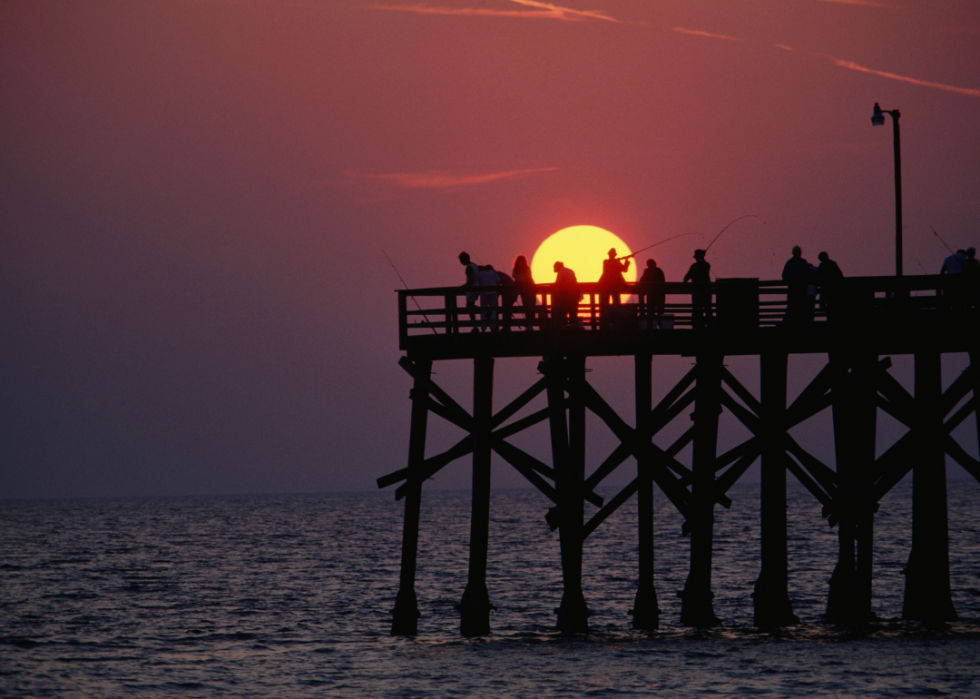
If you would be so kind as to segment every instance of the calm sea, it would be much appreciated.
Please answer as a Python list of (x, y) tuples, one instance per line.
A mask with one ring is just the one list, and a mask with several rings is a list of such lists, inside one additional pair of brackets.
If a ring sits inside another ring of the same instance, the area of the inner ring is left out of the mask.
[(547, 501), (531, 490), (493, 492), (489, 588), (495, 611), (492, 637), (461, 640), (455, 609), (466, 583), (469, 495), (456, 492), (424, 492), (417, 590), (422, 614), (418, 638), (390, 638), (388, 632), (399, 572), (402, 507), (390, 492), (336, 495), (0, 502), (0, 695), (22, 697), (560, 697), (749, 695), (867, 697), (980, 695), (980, 487), (974, 480), (950, 484), (950, 547), (954, 604), (963, 620), (934, 629), (901, 622), (903, 571), (910, 547), (910, 493), (905, 482), (885, 499), (876, 518), (874, 608), (882, 621), (865, 629), (830, 626), (822, 621), (837, 536), (819, 516), (819, 507), (803, 490), (790, 490), (790, 595), (802, 625), (772, 633), (752, 628), (751, 590), (759, 568), (758, 486), (736, 487), (732, 510), (717, 510), (714, 568), (715, 611), (725, 625), (707, 632), (680, 627), (678, 591), (686, 580), (688, 540), (680, 535), (680, 520), (663, 499), (657, 499), (657, 592), (662, 612), (662, 631), (648, 635), (629, 630), (636, 580), (635, 505), (629, 503), (587, 539), (585, 587), (593, 632), (586, 638), (562, 638), (553, 633), (554, 610), (562, 596), (557, 536), (544, 523)]

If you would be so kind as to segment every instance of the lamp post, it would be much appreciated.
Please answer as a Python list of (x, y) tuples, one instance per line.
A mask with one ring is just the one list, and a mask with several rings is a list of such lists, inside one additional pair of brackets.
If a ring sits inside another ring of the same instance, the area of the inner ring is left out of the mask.
[(871, 119), (873, 126), (885, 125), (884, 113), (891, 115), (893, 123), (894, 145), (895, 179), (896, 225), (896, 276), (902, 276), (903, 272), (902, 233), (902, 210), (901, 177), (900, 139), (899, 120), (900, 114), (899, 110), (882, 110), (877, 102), (875, 103), (873, 115)]

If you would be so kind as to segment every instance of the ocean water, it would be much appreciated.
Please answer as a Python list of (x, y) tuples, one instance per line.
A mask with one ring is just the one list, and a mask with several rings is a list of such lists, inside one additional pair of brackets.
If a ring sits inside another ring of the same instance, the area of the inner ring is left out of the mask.
[(713, 579), (715, 610), (724, 625), (708, 631), (679, 627), (679, 598), (687, 573), (688, 539), (681, 535), (679, 517), (657, 493), (656, 587), (662, 614), (659, 633), (632, 632), (629, 617), (636, 585), (635, 499), (609, 519), (586, 541), (584, 590), (592, 615), (588, 637), (562, 638), (553, 629), (561, 591), (558, 538), (543, 521), (548, 502), (533, 490), (493, 491), (488, 588), (495, 607), (492, 636), (478, 639), (459, 638), (457, 605), (466, 582), (469, 524), (468, 492), (424, 492), (417, 586), (421, 614), (417, 638), (390, 638), (390, 614), (399, 581), (402, 506), (390, 492), (329, 495), (0, 502), (0, 695), (14, 697), (697, 697), (713, 695), (876, 697), (915, 696), (980, 696), (980, 483), (965, 481), (949, 484), (952, 598), (962, 620), (932, 628), (900, 621), (905, 565), (910, 544), (911, 500), (907, 482), (886, 497), (876, 518), (874, 608), (881, 621), (862, 629), (825, 624), (826, 585), (835, 562), (837, 534), (820, 517), (818, 504), (799, 487), (790, 490), (790, 596), (801, 625), (773, 632), (753, 628), (751, 591), (759, 568), (758, 486), (747, 484), (734, 488), (732, 510), (717, 509)]

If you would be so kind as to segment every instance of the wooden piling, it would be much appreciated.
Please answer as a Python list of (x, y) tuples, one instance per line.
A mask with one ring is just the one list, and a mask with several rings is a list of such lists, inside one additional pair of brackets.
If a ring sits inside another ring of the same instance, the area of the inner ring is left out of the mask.
[(563, 580), (563, 593), (560, 605), (556, 610), (558, 630), (565, 634), (587, 633), (589, 612), (584, 599), (582, 580), (585, 420), (584, 391), (573, 391), (569, 403), (567, 423), (564, 402), (566, 382), (584, 381), (584, 358), (552, 356), (545, 359), (548, 369), (548, 397), (553, 458), (559, 514), (559, 534)]
[(768, 353), (760, 356), (760, 402), (762, 437), (760, 477), (761, 555), (761, 570), (753, 592), (755, 625), (766, 627), (782, 626), (799, 623), (799, 619), (794, 615), (788, 593), (788, 568), (786, 470), (787, 453), (785, 447), (788, 356), (784, 353)]
[(715, 464), (719, 415), (721, 411), (720, 394), (723, 356), (713, 353), (704, 353), (697, 356), (697, 376), (694, 421), (693, 460), (693, 478), (691, 496), (691, 539), (689, 575), (682, 593), (681, 625), (697, 627), (713, 627), (720, 623), (713, 610), (711, 582)]
[(915, 399), (917, 424), (913, 428), (916, 433), (915, 445), (912, 451), (913, 497), (912, 547), (905, 572), (906, 582), (902, 617), (906, 619), (931, 623), (956, 620), (957, 616), (952, 603), (949, 569), (947, 495), (942, 402), (941, 355), (937, 352), (922, 352), (915, 355)]
[(429, 395), (427, 383), (431, 375), (432, 361), (420, 359), (416, 364), (417, 372), (412, 393), (411, 423), (409, 444), (407, 492), (405, 496), (405, 503), (400, 581), (394, 609), (391, 636), (413, 636), (417, 634), (417, 620), (420, 615), (414, 586), (417, 561), (422, 479), (420, 472), (424, 461), (428, 411), (427, 404)]
[(871, 479), (875, 463), (876, 413), (876, 388), (877, 356), (869, 353), (854, 353), (847, 356), (831, 356), (830, 360), (834, 367), (832, 402), (838, 486), (833, 508), (839, 519), (839, 559), (831, 578), (826, 618), (833, 623), (861, 624), (873, 619), (871, 608), (874, 504), (871, 500)]
[(486, 581), (489, 533), (491, 473), (491, 443), (494, 358), (482, 356), (474, 359), (473, 426), (472, 501), (468, 581), (459, 608), (461, 618), (460, 633), (465, 637), (490, 635), (490, 613), (493, 607), (490, 601)]
[[(583, 540), (635, 493), (637, 497), (638, 578), (632, 624), (634, 629), (655, 630), (660, 622), (654, 583), (654, 483), (684, 518), (684, 531), (691, 534), (690, 570), (682, 593), (681, 624), (699, 627), (716, 626), (711, 587), (714, 503), (731, 506), (727, 491), (761, 455), (761, 565), (754, 592), (756, 625), (767, 626), (796, 623), (788, 593), (786, 469), (818, 500), (831, 526), (838, 526), (839, 559), (830, 582), (826, 616), (831, 622), (853, 624), (871, 621), (874, 516), (878, 501), (912, 469), (913, 473), (913, 529), (903, 612), (904, 618), (932, 621), (955, 619), (949, 586), (945, 453), (980, 481), (980, 462), (956, 443), (952, 431), (974, 412), (980, 437), (978, 346), (976, 340), (976, 291), (955, 306), (941, 292), (952, 280), (940, 277), (843, 279), (834, 297), (836, 314), (799, 327), (785, 327), (779, 302), (766, 301), (765, 310), (720, 320), (716, 326), (694, 331), (688, 284), (667, 285), (666, 292), (685, 300), (671, 305), (678, 326), (671, 332), (644, 332), (629, 324), (599, 329), (594, 302), (579, 309), (591, 319), (581, 326), (526, 333), (458, 333), (460, 288), (399, 291), (399, 346), (407, 354), (398, 362), (414, 379), (408, 466), (378, 478), (379, 488), (401, 483), (394, 497), (406, 499), (401, 572), (391, 634), (415, 635), (419, 611), (415, 588), (422, 483), (453, 461), (473, 454), (473, 493), (468, 580), (459, 609), (463, 636), (489, 634), (491, 606), (486, 583), (489, 527), (490, 451), (494, 450), (555, 505), (545, 518), (559, 532), (564, 589), (556, 625), (564, 633), (587, 633), (589, 613), (582, 588)], [(585, 360), (589, 356), (635, 357), (635, 430), (585, 380)], [(542, 380), (492, 417), (493, 357), (542, 357)], [(798, 444), (787, 432), (829, 406), (833, 408), (836, 472)], [(472, 416), (430, 378), (433, 360), (474, 359), (474, 404)], [(696, 357), (696, 366), (651, 410), (651, 356)], [(787, 355), (830, 352), (829, 364), (787, 409)], [(585, 480), (585, 421), (588, 408), (621, 442)], [(545, 420), (549, 421), (553, 464), (545, 464), (507, 440)], [(445, 452), (425, 458), (427, 416), (430, 411), (466, 433)], [(725, 355), (761, 356), (761, 391), (758, 400), (722, 364)], [(752, 437), (718, 455), (718, 422), (722, 406), (751, 431)], [(911, 430), (876, 459), (876, 413), (879, 407)], [(607, 502), (594, 489), (633, 454), (638, 477)], [(913, 397), (888, 373), (887, 353), (916, 355), (916, 385)], [(971, 368), (943, 392), (940, 379), (941, 354), (970, 352)], [(652, 436), (687, 411), (694, 403), (693, 425), (664, 450), (653, 444)], [(751, 293), (728, 310), (735, 312), (760, 296), (786, 293), (783, 281), (755, 283)], [(548, 408), (506, 424), (543, 389), (547, 392)], [(408, 308), (408, 298), (441, 299), (444, 307)], [(585, 523), (583, 502), (586, 498), (601, 509)], [(690, 468), (677, 459), (691, 442), (693, 455)], [(583, 289), (593, 299), (600, 288), (584, 283)], [(958, 407), (972, 389), (973, 397)]]
[[(651, 631), (659, 629), (659, 610), (654, 581), (654, 529), (653, 466), (650, 450), (637, 451), (637, 480), (638, 534), (638, 584), (633, 609), (629, 612), (632, 616), (632, 627), (637, 630)], [(649, 444), (652, 437), (652, 356), (648, 354), (638, 354), (634, 357), (635, 377), (636, 439), (638, 444)]]

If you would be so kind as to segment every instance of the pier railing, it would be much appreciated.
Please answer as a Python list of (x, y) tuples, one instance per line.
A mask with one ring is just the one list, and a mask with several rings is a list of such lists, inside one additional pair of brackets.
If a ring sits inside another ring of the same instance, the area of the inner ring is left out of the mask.
[[(620, 305), (604, 305), (601, 299), (609, 290), (598, 283), (579, 283), (582, 298), (575, 307), (572, 323), (556, 321), (554, 299), (557, 290), (554, 284), (535, 285), (535, 306), (508, 305), (506, 287), (457, 287), (398, 290), (400, 349), (408, 350), (414, 338), (427, 337), (430, 344), (434, 335), (454, 336), (481, 331), (565, 332), (570, 330), (608, 334), (684, 332), (703, 327), (737, 331), (764, 328), (795, 327), (832, 323), (841, 326), (907, 323), (911, 325), (930, 320), (959, 323), (976, 323), (980, 301), (980, 279), (963, 275), (846, 278), (831, 283), (791, 286), (787, 282), (752, 279), (720, 279), (702, 287), (673, 281), (663, 286), (665, 306), (661, 315), (637, 302), (641, 287), (636, 282), (623, 286)], [(466, 307), (467, 293), (497, 294), (496, 307)], [(697, 320), (691, 292), (698, 289), (711, 299), (702, 324)]]

